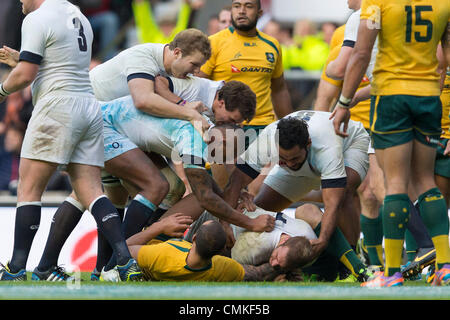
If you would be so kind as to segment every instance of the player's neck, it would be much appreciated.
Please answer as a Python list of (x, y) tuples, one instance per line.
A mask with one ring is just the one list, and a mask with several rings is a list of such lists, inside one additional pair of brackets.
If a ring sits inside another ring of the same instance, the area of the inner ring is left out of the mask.
[(255, 37), (257, 34), (257, 30), (256, 28), (252, 28), (254, 29), (248, 31), (244, 31), (236, 29), (235, 30), (238, 35), (245, 37)]
[(203, 259), (191, 248), (186, 258), (186, 263), (189, 268), (197, 270), (205, 268), (212, 263), (210, 259), (206, 260)]
[(168, 45), (165, 45), (163, 51), (163, 62), (164, 68), (167, 74), (171, 75), (171, 70), (172, 56), (173, 54)]

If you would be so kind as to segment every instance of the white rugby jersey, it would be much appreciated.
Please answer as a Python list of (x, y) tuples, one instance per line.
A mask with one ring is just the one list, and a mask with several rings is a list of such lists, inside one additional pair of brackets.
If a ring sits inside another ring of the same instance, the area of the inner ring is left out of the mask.
[(294, 117), (305, 120), (308, 125), (308, 131), (311, 141), (311, 146), (308, 152), (307, 159), (301, 168), (295, 171), (288, 168), (279, 166), (278, 148), (276, 140), (276, 133), (278, 121), (274, 122), (265, 128), (258, 137), (238, 159), (237, 167), (253, 178), (257, 176), (268, 163), (276, 164), (272, 170), (285, 170), (289, 175), (316, 178), (322, 181), (322, 185), (328, 181), (333, 183), (333, 180), (346, 178), (344, 158), (344, 153), (351, 145), (353, 140), (365, 131), (360, 122), (350, 120), (347, 129), (348, 137), (344, 138), (336, 135), (332, 122), (329, 118), (332, 113), (328, 112), (306, 110), (299, 110), (284, 117)]
[(186, 79), (182, 79), (173, 77), (168, 77), (170, 90), (176, 95), (185, 100), (190, 102), (197, 101), (201, 101), (209, 110), (203, 113), (211, 123), (214, 122), (214, 115), (212, 110), (212, 106), (217, 92), (222, 88), (225, 83), (224, 81), (215, 81), (190, 75)]
[(200, 101), (204, 103), (207, 108), (212, 109), (212, 105), (216, 95), (217, 91), (221, 89), (225, 83), (224, 81), (215, 81), (190, 75), (186, 79), (182, 79), (173, 77), (168, 77), (169, 81), (169, 85), (172, 92), (176, 95), (182, 98), (187, 101)]
[(243, 211), (249, 218), (255, 218), (262, 214), (270, 214), (276, 218), (274, 229), (270, 232), (255, 232), (249, 231), (237, 226), (232, 225), (234, 234), (236, 241), (231, 251), (231, 257), (242, 264), (258, 265), (262, 263), (268, 262), (273, 251), (279, 244), (280, 238), (283, 233), (293, 237), (298, 236), (303, 236), (309, 239), (318, 239), (310, 225), (303, 220), (290, 218), (287, 214), (271, 212), (259, 208), (253, 212)]
[[(358, 31), (360, 22), (360, 16), (361, 10), (357, 10), (351, 14), (347, 21), (345, 28), (344, 39), (343, 46), (348, 46), (353, 48), (357, 40)], [(378, 51), (378, 37), (377, 37), (372, 50), (371, 55), (371, 59), (367, 68), (366, 73), (370, 81), (372, 81), (373, 75), (373, 69), (375, 64), (376, 58)]]
[(33, 105), (40, 98), (50, 93), (59, 92), (68, 92), (81, 95), (93, 94), (89, 76), (89, 67), (91, 60), (91, 54), (93, 35), (90, 23), (77, 7), (65, 0), (45, 0), (38, 9), (28, 14), (24, 19), (22, 26), (22, 40), (19, 60), (39, 64), (39, 70), (35, 79), (32, 84)]
[(164, 67), (163, 60), (164, 44), (146, 43), (134, 46), (123, 51), (111, 59), (97, 66), (90, 71), (90, 77), (96, 98), (101, 101), (110, 101), (130, 94), (128, 86), (128, 81), (135, 78), (142, 78), (152, 80), (159, 74), (166, 76), (167, 74)]

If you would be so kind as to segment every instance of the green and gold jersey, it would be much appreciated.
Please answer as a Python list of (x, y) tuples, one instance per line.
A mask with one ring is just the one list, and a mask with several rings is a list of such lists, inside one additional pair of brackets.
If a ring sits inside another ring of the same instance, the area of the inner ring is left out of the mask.
[(402, 95), (425, 96), (440, 96), (439, 77), (437, 70), (438, 62), (436, 56), (436, 50), (450, 17), (450, 2), (446, 0), (363, 0), (361, 7), (361, 21), (366, 20), (375, 28), (380, 28), (378, 50), (375, 66), (373, 72), (372, 95)]
[(227, 81), (236, 80), (240, 81), (246, 84), (255, 92), (257, 99), (257, 106), (255, 116), (250, 123), (243, 123), (246, 125), (267, 125), (275, 121), (275, 115), (273, 108), (271, 97), (271, 79), (278, 78), (283, 75), (283, 69), (281, 48), (277, 40), (259, 31), (255, 37), (247, 37), (239, 35), (233, 27), (229, 27), (209, 37), (211, 42), (212, 52), (211, 58), (202, 66), (201, 71), (207, 75), (211, 80), (223, 80)]
[(147, 279), (154, 281), (210, 281), (223, 282), (242, 281), (245, 274), (244, 268), (238, 262), (227, 257), (217, 255), (212, 258), (211, 264), (204, 268), (200, 269), (192, 269), (186, 263), (186, 259), (193, 243), (179, 239), (171, 239), (164, 242), (153, 241), (148, 245), (142, 246), (138, 253), (138, 263)]

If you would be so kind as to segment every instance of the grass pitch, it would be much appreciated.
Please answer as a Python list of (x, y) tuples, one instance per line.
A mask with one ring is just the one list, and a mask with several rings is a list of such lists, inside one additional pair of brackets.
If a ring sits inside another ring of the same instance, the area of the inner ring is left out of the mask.
[(65, 283), (37, 282), (29, 280), (25, 282), (0, 282), (0, 300), (7, 300), (450, 300), (450, 286), (444, 287), (432, 287), (424, 281), (405, 281), (404, 286), (397, 288), (361, 288), (359, 283), (292, 282), (255, 282), (227, 283), (185, 282), (181, 283), (167, 282), (117, 283), (93, 282), (89, 280), (90, 273), (81, 273), (81, 281)]

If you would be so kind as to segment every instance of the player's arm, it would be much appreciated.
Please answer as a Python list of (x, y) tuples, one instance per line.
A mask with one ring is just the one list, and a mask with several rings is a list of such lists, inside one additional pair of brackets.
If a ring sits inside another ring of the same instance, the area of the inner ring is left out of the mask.
[(224, 190), (224, 199), (232, 208), (236, 208), (238, 203), (239, 198), (241, 194), (242, 189), (248, 186), (259, 174), (259, 173), (252, 169), (252, 173), (245, 173), (245, 171), (241, 170), (242, 167), (246, 167), (250, 168), (251, 167), (243, 165), (239, 165), (234, 169)]
[(275, 270), (269, 263), (265, 263), (263, 264), (258, 266), (248, 265), (242, 265), (244, 269), (245, 273), (243, 281), (271, 281), (275, 279), (276, 277), (282, 273), (280, 270)]
[(370, 97), (371, 85), (367, 85), (367, 86), (357, 91), (354, 96), (350, 105), (352, 107), (361, 102), (366, 100), (370, 99)]
[[(319, 238), (311, 241), (316, 256), (325, 249), (336, 227), (338, 211), (342, 205), (345, 194), (345, 187), (329, 187), (325, 188), (322, 188), (322, 195), (324, 207), (324, 211), (321, 223), (321, 229)], [(340, 182), (344, 183), (343, 180)]]
[(185, 172), (194, 194), (202, 207), (220, 219), (229, 223), (240, 226), (248, 230), (258, 232), (269, 231), (273, 230), (275, 222), (274, 218), (269, 215), (261, 215), (254, 219), (249, 218), (231, 207), (215, 190), (219, 189), (210, 175), (206, 171), (205, 169), (197, 168), (185, 168)]
[(182, 100), (179, 96), (175, 95), (170, 89), (169, 80), (165, 77), (161, 76), (157, 76), (155, 79), (155, 92), (167, 100), (173, 103), (177, 103), (181, 100)]
[[(347, 128), (350, 117), (350, 104), (370, 62), (372, 50), (378, 34), (379, 29), (373, 27), (373, 22), (365, 19), (360, 22), (358, 33), (358, 39), (353, 50), (345, 72), (343, 87), (340, 98), (332, 115), (330, 118), (334, 117), (333, 122), (336, 134), (345, 137), (347, 136)], [(345, 124), (342, 132), (341, 130), (341, 124)]]
[(341, 88), (330, 83), (325, 80), (321, 79), (319, 83), (317, 91), (317, 95), (314, 107), (314, 110), (319, 111), (324, 111), (328, 112), (332, 110), (339, 95)]
[(450, 65), (450, 22), (448, 22), (443, 35), (441, 39), (442, 48), (447, 65)]
[(176, 104), (167, 100), (155, 92), (155, 88), (154, 81), (146, 78), (133, 78), (128, 81), (129, 90), (136, 108), (143, 112), (159, 117), (180, 119), (190, 121), (196, 129), (203, 133), (209, 126), (208, 122), (205, 119), (200, 113), (206, 110), (206, 107), (200, 101), (192, 102), (187, 102), (183, 108)]
[(147, 244), (151, 240), (161, 234), (164, 234), (172, 237), (181, 238), (186, 229), (190, 227), (190, 225), (193, 221), (191, 217), (180, 213), (176, 213), (154, 223), (150, 226), (142, 231), (132, 236), (126, 240), (126, 242), (133, 257), (137, 259), (137, 254), (141, 246)]
[(341, 49), (337, 58), (329, 63), (326, 69), (326, 75), (330, 78), (336, 80), (341, 80), (344, 78), (345, 74), (346, 68), (350, 59), (351, 53), (352, 55), (353, 48), (352, 46), (344, 45), (341, 48)]
[(292, 107), (291, 99), (287, 85), (283, 75), (279, 76), (281, 77), (276, 78), (272, 78), (271, 83), (271, 94), (273, 106), (274, 111), (278, 119), (280, 119), (294, 111)]
[(20, 61), (17, 65), (11, 72), (3, 83), (0, 84), (0, 102), (6, 99), (7, 96), (12, 93), (23, 89), (27, 87), (32, 83), (36, 76), (38, 72), (39, 68), (39, 64), (25, 61)]

